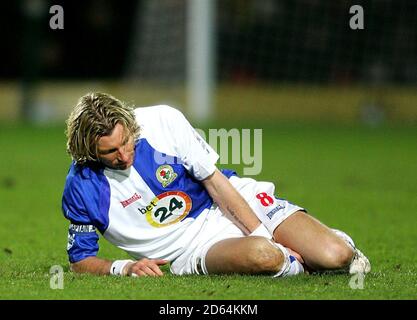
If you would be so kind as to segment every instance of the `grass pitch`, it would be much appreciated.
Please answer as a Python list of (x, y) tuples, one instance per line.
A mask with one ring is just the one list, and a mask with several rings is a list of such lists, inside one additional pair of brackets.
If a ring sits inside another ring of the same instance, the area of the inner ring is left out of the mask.
[[(416, 127), (386, 127), (374, 128), (316, 125), (282, 124), (253, 126), (263, 129), (263, 172), (256, 178), (276, 182), (278, 195), (304, 207), (313, 215), (329, 226), (346, 231), (371, 260), (373, 271), (364, 279), (363, 288), (351, 289), (349, 275), (321, 275), (276, 279), (265, 276), (171, 276), (165, 267), (166, 276), (158, 278), (125, 278), (78, 275), (69, 272), (66, 251), (68, 222), (64, 218), (60, 209), (61, 196), (70, 160), (65, 151), (64, 127), (38, 127), (18, 125), (0, 125), (0, 299), (232, 299), (268, 300), (279, 299), (417, 299), (417, 293), (417, 142)], [(50, 268), (55, 265), (62, 266), (64, 271), (64, 290), (52, 290)], [(102, 238), (99, 255), (104, 258), (119, 259), (127, 257), (125, 253), (113, 247)], [(243, 167), (233, 166), (240, 174)], [(249, 126), (240, 124), (237, 128)]]

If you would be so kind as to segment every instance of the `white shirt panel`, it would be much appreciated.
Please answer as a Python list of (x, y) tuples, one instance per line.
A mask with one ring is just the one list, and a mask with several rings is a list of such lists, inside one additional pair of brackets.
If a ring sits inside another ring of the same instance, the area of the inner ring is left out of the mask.
[[(150, 225), (146, 220), (146, 216), (137, 209), (145, 207), (155, 198), (155, 194), (151, 191), (142, 178), (134, 168), (130, 167), (129, 169), (123, 170), (116, 170), (106, 169), (104, 173), (108, 179), (111, 191), (110, 207), (109, 212), (109, 226), (103, 236), (109, 241), (138, 259), (142, 257), (155, 258), (161, 258), (169, 260), (173, 260), (184, 251), (201, 228), (204, 223), (208, 210), (204, 210), (197, 219), (187, 218), (182, 221), (166, 227), (156, 228)], [(140, 199), (132, 203), (124, 208), (121, 201), (130, 197), (135, 193), (139, 195)]]
[[(137, 121), (141, 128), (141, 138), (145, 138), (154, 148), (169, 155), (178, 157), (183, 163), (184, 166), (191, 175), (198, 180), (203, 180), (212, 174), (215, 170), (215, 164), (220, 156), (204, 140), (190, 124), (181, 112), (169, 106), (163, 105), (139, 108), (135, 109), (135, 113)], [(161, 155), (154, 155), (157, 157)]]

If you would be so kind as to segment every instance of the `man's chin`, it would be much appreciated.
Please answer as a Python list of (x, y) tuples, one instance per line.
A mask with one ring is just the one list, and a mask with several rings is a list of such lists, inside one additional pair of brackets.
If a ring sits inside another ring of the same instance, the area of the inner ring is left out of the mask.
[(124, 165), (118, 165), (114, 167), (113, 168), (113, 169), (118, 170), (125, 170), (129, 167), (128, 166), (127, 164), (122, 164)]
[(133, 162), (127, 162), (129, 163), (120, 164), (116, 165), (113, 169), (120, 170), (125, 170), (132, 166)]

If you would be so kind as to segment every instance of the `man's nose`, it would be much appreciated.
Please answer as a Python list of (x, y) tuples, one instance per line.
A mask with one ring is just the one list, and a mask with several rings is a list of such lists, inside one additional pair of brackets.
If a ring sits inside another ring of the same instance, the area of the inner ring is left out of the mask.
[(127, 146), (122, 146), (124, 147), (119, 148), (118, 152), (119, 156), (120, 157), (118, 157), (120, 161), (126, 162), (128, 159), (128, 153), (126, 147)]

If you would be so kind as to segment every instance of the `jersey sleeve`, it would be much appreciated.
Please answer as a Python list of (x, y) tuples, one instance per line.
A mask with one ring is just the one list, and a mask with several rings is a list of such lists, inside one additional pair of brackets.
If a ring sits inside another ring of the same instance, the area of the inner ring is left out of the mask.
[(176, 155), (181, 161), (186, 170), (197, 180), (203, 180), (214, 173), (219, 156), (213, 149), (199, 134), (192, 126), (182, 113), (178, 110), (169, 106), (161, 106), (160, 116), (164, 118), (161, 121), (164, 127), (165, 135), (174, 145), (174, 150)]
[(99, 239), (96, 228), (96, 224), (93, 218), (91, 218), (88, 212), (88, 204), (92, 202), (85, 193), (76, 179), (70, 177), (67, 181), (64, 191), (62, 201), (62, 208), (64, 215), (70, 222), (68, 233), (67, 251), (70, 263), (74, 263), (91, 256), (96, 256), (99, 249), (98, 241)]
[(198, 180), (203, 180), (214, 173), (219, 156), (212, 148), (198, 133), (190, 124), (185, 117), (181, 113), (180, 118), (183, 124), (180, 129), (182, 133), (177, 145), (178, 146), (179, 154), (184, 166), (191, 175)]
[(99, 249), (98, 243), (99, 237), (94, 226), (92, 225), (84, 225), (70, 224), (68, 234), (67, 251), (70, 263), (74, 263), (80, 261), (88, 257), (92, 256), (96, 256)]

